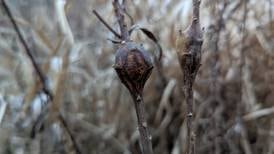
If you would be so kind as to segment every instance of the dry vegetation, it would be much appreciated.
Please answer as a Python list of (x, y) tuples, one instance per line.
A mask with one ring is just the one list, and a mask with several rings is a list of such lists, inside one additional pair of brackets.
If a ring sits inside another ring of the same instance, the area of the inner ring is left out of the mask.
[[(7, 0), (8, 5), (36, 61), (42, 70), (43, 74), (48, 77), (45, 82), (54, 95), (50, 102), (43, 91), (43, 85), (40, 81), (2, 5), (0, 11), (0, 144), (0, 153), (7, 154), (29, 154), (74, 153), (93, 154), (140, 153), (136, 115), (133, 101), (128, 91), (121, 83), (113, 67), (117, 46), (106, 39), (115, 39), (112, 33), (105, 28), (92, 13), (93, 8), (97, 10), (111, 26), (118, 30), (118, 24), (115, 17), (111, 1), (107, 0)], [(202, 51), (202, 64), (197, 75), (194, 86), (194, 106), (193, 128), (196, 132), (196, 153), (203, 154), (274, 154), (274, 20), (273, 16), (274, 8), (274, 0), (202, 0), (200, 14), (200, 22), (204, 30), (204, 39)], [(186, 110), (184, 99), (182, 75), (175, 49), (175, 42), (179, 29), (185, 29), (191, 21), (191, 0), (167, 0), (163, 1), (149, 0), (127, 0), (126, 9), (131, 16), (134, 23), (150, 29), (160, 41), (163, 51), (163, 57), (161, 62), (154, 61), (155, 65), (151, 76), (147, 82), (143, 93), (148, 127), (152, 137), (153, 150), (155, 154), (179, 154), (185, 152), (186, 148), (187, 127), (185, 118)], [(136, 42), (143, 43), (145, 48), (154, 56), (158, 56), (153, 42), (145, 37), (142, 33), (135, 31), (132, 37)], [(127, 16), (126, 21), (129, 25), (131, 21)], [(44, 116), (37, 121), (41, 112)]]

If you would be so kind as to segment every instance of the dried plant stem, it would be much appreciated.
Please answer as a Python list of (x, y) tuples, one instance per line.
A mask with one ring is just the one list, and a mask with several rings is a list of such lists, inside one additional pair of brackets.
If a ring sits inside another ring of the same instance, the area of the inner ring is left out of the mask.
[(1, 0), (2, 4), (2, 5), (8, 16), (14, 28), (14, 29), (18, 35), (20, 41), (25, 49), (26, 53), (30, 59), (33, 66), (39, 78), (43, 85), (42, 90), (43, 88), (44, 93), (49, 96), (50, 99), (54, 98), (53, 97), (52, 93), (50, 91), (47, 86), (46, 82), (46, 78), (43, 74), (39, 66), (36, 62), (26, 42), (23, 37), (23, 36), (20, 31), (18, 26), (17, 25), (9, 8), (5, 1), (6, 0)]
[(127, 26), (124, 19), (125, 17), (123, 13), (124, 11), (123, 12), (123, 7), (121, 5), (118, 0), (114, 0), (113, 3), (113, 5), (116, 17), (117, 18), (120, 29), (121, 35), (122, 40), (127, 41), (129, 41), (129, 35), (128, 31)]
[(138, 124), (138, 128), (140, 135), (140, 140), (142, 149), (142, 153), (145, 154), (153, 154), (151, 139), (151, 136), (149, 132), (147, 122), (146, 123), (145, 111), (143, 99), (142, 95), (138, 95), (137, 97), (133, 97), (134, 99), (135, 106), (137, 117)]
[(176, 41), (176, 50), (181, 67), (183, 74), (183, 85), (184, 83), (183, 89), (185, 97), (185, 101), (187, 106), (186, 122), (187, 126), (187, 141), (186, 154), (195, 154), (195, 131), (193, 125), (193, 118), (194, 114), (193, 107), (193, 84), (195, 80), (198, 71), (200, 67), (201, 55), (201, 48), (203, 40), (202, 35), (203, 35), (200, 27), (199, 18), (199, 9), (201, 0), (192, 0), (193, 6), (193, 13), (192, 22), (190, 26), (183, 32), (179, 30), (179, 35)]
[[(134, 100), (136, 113), (137, 115), (138, 126), (138, 130), (140, 134), (140, 140), (142, 152), (144, 154), (153, 154), (151, 139), (151, 135), (149, 133), (148, 129), (148, 125), (146, 121), (145, 113), (145, 109), (143, 99), (141, 92), (137, 94), (132, 91), (131, 90), (132, 96), (132, 97)], [(125, 5), (125, 3), (120, 4), (118, 0), (113, 0), (113, 5), (116, 17), (118, 21), (120, 29), (122, 42), (123, 41), (126, 41), (124, 42), (130, 41), (129, 34), (126, 23), (124, 19), (125, 18), (124, 13), (126, 12), (122, 9), (126, 7), (121, 5)]]
[(72, 129), (70, 129), (68, 124), (64, 118), (61, 114), (58, 114), (58, 118), (62, 126), (68, 134), (68, 136), (69, 136), (72, 143), (72, 147), (73, 146), (76, 153), (76, 154), (80, 154), (82, 153), (79, 147), (73, 134), (71, 130)]
[[(149, 134), (148, 125), (146, 121), (145, 113), (145, 109), (142, 95), (143, 87), (145, 83), (147, 78), (150, 74), (153, 67), (147, 60), (145, 63), (138, 63), (132, 59), (125, 59), (126, 57), (120, 57), (121, 55), (117, 54), (119, 58), (116, 57), (117, 64), (113, 65), (113, 66), (122, 82), (127, 87), (131, 94), (134, 101), (138, 124), (138, 129), (140, 136), (140, 140), (141, 150), (143, 154), (153, 154), (151, 139), (151, 135)], [(139, 47), (134, 43), (130, 43), (130, 37), (126, 22), (124, 18), (125, 18), (124, 14), (127, 14), (131, 18), (129, 14), (126, 11), (125, 6), (126, 4), (124, 0), (121, 5), (118, 0), (113, 0), (112, 4), (113, 4), (115, 15), (117, 19), (119, 26), (120, 32), (121, 34), (116, 33), (103, 19), (95, 10), (93, 12), (98, 19), (116, 36), (121, 40), (117, 43), (121, 43), (119, 48), (117, 52), (128, 52), (128, 50), (137, 51), (141, 50), (137, 48), (133, 50), (130, 46), (134, 46)], [(123, 60), (132, 60), (128, 63), (137, 63), (137, 67), (147, 67), (141, 71), (143, 76), (143, 81), (134, 81), (136, 77), (132, 78), (132, 76), (135, 73), (128, 74), (127, 69), (132, 69), (131, 67), (125, 66), (121, 66), (121, 64), (124, 64)], [(153, 40), (158, 46), (160, 50), (161, 48), (159, 44), (157, 40), (152, 33), (147, 30), (143, 28), (144, 29), (140, 29)], [(144, 53), (140, 53), (140, 55), (134, 55), (135, 57), (139, 57), (143, 59)], [(123, 48), (124, 45), (127, 45), (127, 48)], [(123, 67), (127, 67), (126, 69)]]
[(116, 37), (121, 38), (121, 35), (116, 32), (113, 28), (108, 25), (106, 21), (102, 18), (96, 10), (93, 10), (94, 15), (109, 29)]
[(193, 125), (193, 89), (192, 90), (194, 79), (195, 81), (196, 74), (198, 70), (198, 68), (194, 74), (190, 73), (193, 71), (186, 65), (186, 66), (183, 70), (184, 74), (184, 82), (183, 80), (184, 85), (183, 89), (184, 91), (185, 99), (187, 107), (187, 113), (186, 118), (187, 122), (187, 154), (195, 154), (195, 133), (193, 129), (194, 128)]
[(191, 13), (193, 13), (192, 18), (195, 20), (199, 21), (199, 13), (201, 0), (192, 0), (192, 2), (193, 12)]
[[(51, 91), (48, 87), (46, 82), (46, 78), (41, 70), (39, 66), (35, 60), (33, 55), (31, 53), (30, 49), (27, 44), (17, 25), (13, 16), (8, 6), (5, 1), (6, 0), (1, 0), (1, 2), (16, 32), (18, 36), (20, 41), (24, 47), (27, 54), (31, 61), (35, 71), (37, 74), (42, 84), (42, 88), (43, 92), (47, 95), (50, 101), (52, 102), (55, 100)], [(67, 132), (70, 137), (76, 152), (78, 153), (76, 154), (81, 154), (80, 149), (77, 144), (75, 139), (68, 127), (67, 122), (65, 121), (63, 116), (59, 113), (58, 114), (58, 119), (64, 127), (66, 132)], [(34, 123), (39, 123), (40, 119), (40, 116), (43, 117), (44, 113), (42, 112), (39, 117), (37, 121)], [(36, 127), (36, 124), (33, 126)]]

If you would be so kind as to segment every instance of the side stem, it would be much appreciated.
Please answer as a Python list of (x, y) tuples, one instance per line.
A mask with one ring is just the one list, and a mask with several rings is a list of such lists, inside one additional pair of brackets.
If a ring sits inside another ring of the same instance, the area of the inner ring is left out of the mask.
[(114, 29), (110, 27), (107, 23), (99, 14), (96, 10), (93, 10), (94, 15), (103, 23), (106, 27), (107, 28), (117, 37), (121, 39), (120, 33), (119, 35)]
[(134, 97), (135, 108), (137, 116), (138, 126), (138, 130), (140, 134), (140, 140), (142, 152), (144, 154), (153, 154), (151, 139), (151, 136), (148, 129), (148, 125), (146, 121), (145, 113), (145, 109), (142, 95), (138, 95), (137, 98)]

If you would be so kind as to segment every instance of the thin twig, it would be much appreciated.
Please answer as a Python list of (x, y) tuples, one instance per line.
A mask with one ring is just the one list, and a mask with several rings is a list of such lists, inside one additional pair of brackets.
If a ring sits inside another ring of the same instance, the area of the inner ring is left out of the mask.
[(144, 104), (143, 99), (144, 98), (140, 95), (136, 98), (134, 99), (135, 103), (134, 101), (137, 117), (138, 125), (138, 129), (140, 134), (140, 138), (142, 149), (143, 154), (153, 154), (151, 139), (151, 136), (148, 130), (148, 125), (146, 121), (145, 112)]
[(129, 38), (129, 34), (128, 31), (127, 26), (124, 19), (125, 18), (123, 12), (124, 12), (122, 8), (123, 8), (119, 2), (119, 0), (114, 0), (113, 3), (113, 5), (116, 17), (118, 21), (119, 26), (121, 34), (121, 36), (122, 40), (126, 41), (127, 40), (128, 42)]
[(80, 148), (79, 147), (74, 136), (67, 123), (63, 116), (60, 114), (59, 113), (58, 118), (68, 134), (72, 142), (74, 147), (77, 154), (81, 154)]
[(18, 26), (17, 25), (9, 8), (5, 1), (6, 0), (2, 0), (2, 4), (15, 30), (18, 35), (20, 41), (24, 47), (27, 54), (30, 59), (33, 66), (40, 80), (43, 85), (43, 88), (42, 88), (45, 94), (49, 96), (50, 99), (53, 99), (53, 95), (52, 94), (48, 88), (46, 81), (47, 81), (45, 76), (43, 74), (39, 66), (36, 62), (32, 54), (31, 53), (30, 49), (24, 39), (23, 36), (20, 31)]
[(201, 1), (202, 0), (192, 0), (193, 10), (193, 16), (192, 17), (193, 21), (195, 21), (199, 22), (199, 9)]
[[(187, 133), (186, 154), (195, 154), (195, 139), (196, 141), (195, 131), (193, 125), (193, 118), (194, 114), (193, 107), (193, 85), (198, 71), (200, 67), (201, 57), (201, 48), (203, 41), (202, 32), (199, 21), (199, 11), (201, 0), (192, 0), (193, 6), (193, 15), (191, 24), (185, 32), (179, 31), (179, 35), (176, 41), (176, 50), (181, 67), (183, 74), (183, 85), (184, 83), (183, 89), (185, 97), (186, 107), (187, 105), (186, 114)], [(193, 42), (190, 46), (187, 42)]]
[(96, 10), (94, 10), (92, 11), (97, 18), (112, 32), (115, 36), (121, 39), (121, 35), (117, 33), (114, 29), (110, 27), (107, 23), (99, 14)]
[[(9, 8), (5, 1), (6, 0), (3, 0), (1, 1), (4, 8), (18, 36), (20, 41), (23, 45), (27, 54), (30, 59), (35, 70), (38, 75), (38, 76), (41, 81), (44, 93), (48, 96), (50, 101), (52, 102), (54, 97), (53, 96), (52, 92), (48, 88), (46, 82), (46, 78), (38, 65), (35, 60), (32, 54), (31, 53), (30, 49), (27, 44), (22, 35)], [(77, 153), (77, 154), (81, 154), (79, 147), (78, 147), (75, 139), (68, 127), (65, 127), (65, 128), (73, 143), (73, 145)], [(68, 126), (67, 125), (62, 115), (60, 114), (59, 114), (58, 118), (64, 126)], [(42, 113), (41, 115), (43, 115)]]

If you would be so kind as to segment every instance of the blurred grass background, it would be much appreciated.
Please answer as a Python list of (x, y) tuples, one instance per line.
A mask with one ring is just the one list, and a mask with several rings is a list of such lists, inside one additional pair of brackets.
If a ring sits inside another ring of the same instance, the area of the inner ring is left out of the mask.
[[(108, 23), (118, 30), (118, 26), (114, 14), (111, 1), (107, 0), (9, 0), (7, 2), (36, 60), (48, 78), (47, 82), (54, 93), (55, 99), (49, 104), (54, 110), (50, 109), (42, 131), (38, 132), (34, 139), (30, 138), (30, 132), (35, 120), (46, 105), (46, 98), (41, 89), (41, 85), (31, 64), (5, 12), (1, 6), (0, 15), (0, 153), (7, 154), (31, 154), (74, 153), (70, 139), (52, 115), (59, 111), (65, 116), (82, 153), (99, 154), (132, 153), (139, 153), (137, 125), (133, 102), (128, 91), (120, 82), (112, 67), (116, 46), (106, 39), (115, 39), (111, 33), (100, 23), (92, 13), (92, 9), (96, 9)], [(206, 154), (243, 154), (274, 154), (274, 29), (274, 0), (202, 0), (201, 11), (201, 24), (204, 28), (204, 37), (202, 66), (197, 77), (194, 89), (195, 111), (196, 147), (197, 153)], [(144, 93), (148, 123), (152, 137), (154, 153), (159, 154), (171, 153), (176, 154), (183, 153), (185, 149), (186, 127), (184, 119), (185, 109), (184, 98), (182, 90), (182, 75), (177, 60), (175, 49), (175, 42), (178, 30), (186, 28), (190, 21), (191, 13), (191, 0), (166, 0), (162, 1), (146, 0), (128, 0), (126, 8), (136, 24), (149, 29), (157, 36), (163, 48), (163, 58), (159, 67), (154, 68), (152, 75), (146, 85)], [(152, 56), (156, 54), (154, 44), (141, 33), (136, 31), (133, 36), (134, 40), (144, 44), (145, 48), (150, 51)]]

